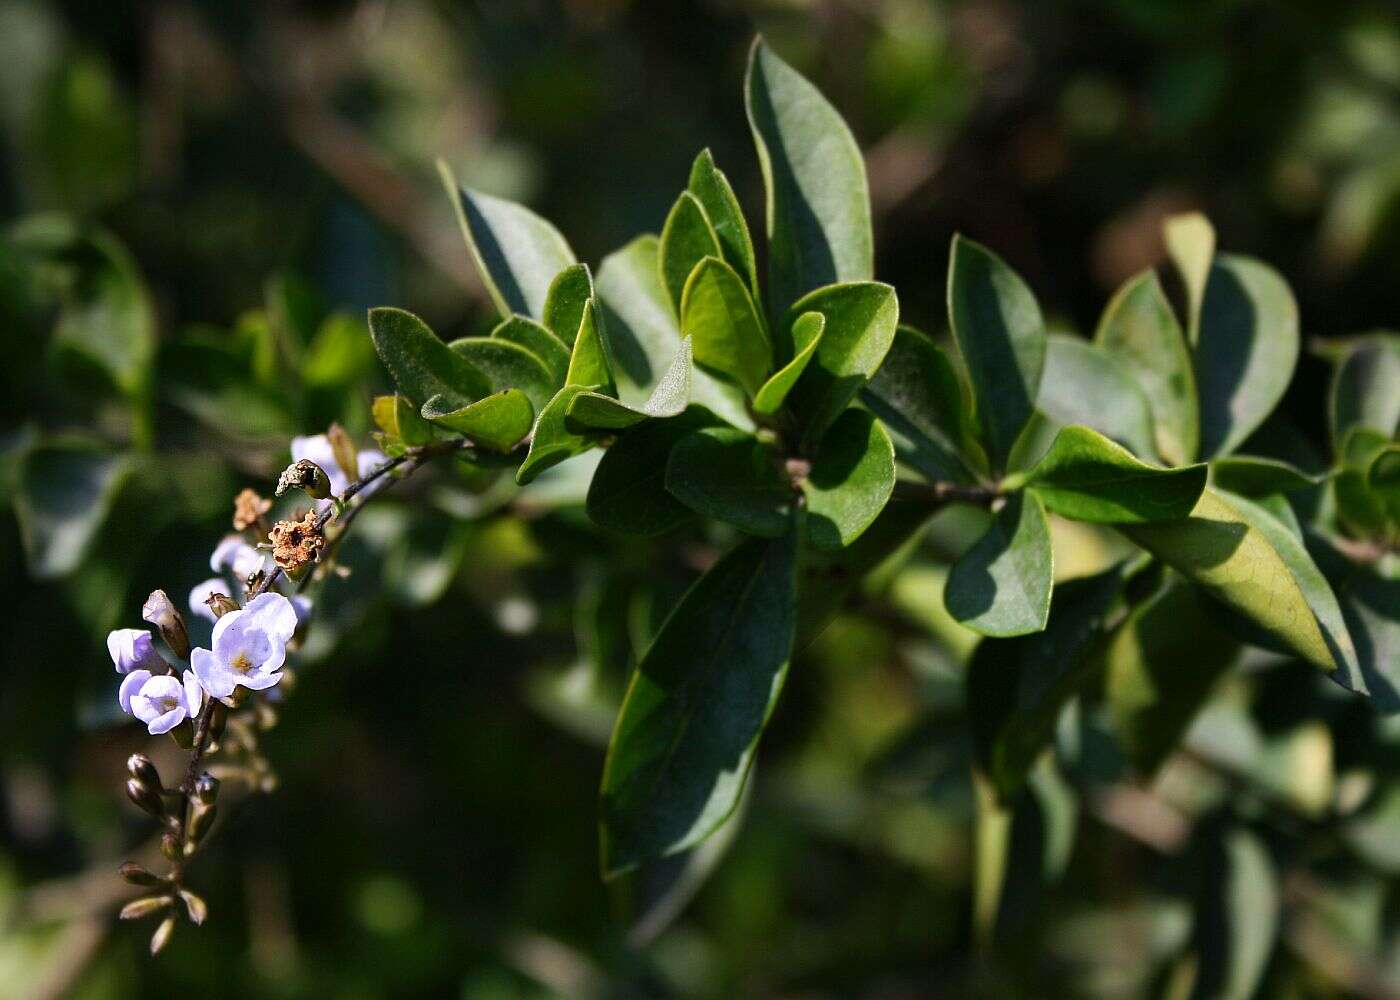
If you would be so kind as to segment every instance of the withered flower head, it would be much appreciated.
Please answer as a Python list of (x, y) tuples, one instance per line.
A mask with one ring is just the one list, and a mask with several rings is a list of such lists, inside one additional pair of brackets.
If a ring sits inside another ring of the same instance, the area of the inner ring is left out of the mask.
[(330, 482), (326, 471), (310, 459), (300, 459), (287, 467), (280, 475), (275, 495), (280, 496), (290, 489), (302, 489), (315, 499), (327, 499), (330, 495)]
[(268, 513), (272, 506), (271, 501), (263, 498), (251, 488), (245, 488), (235, 498), (234, 503), (233, 528), (238, 531), (243, 531), (258, 524), (264, 515)]
[(284, 572), (293, 575), (309, 564), (318, 560), (325, 541), (317, 522), (318, 517), (315, 511), (308, 511), (301, 521), (278, 521), (271, 530), (270, 538), (273, 548), (273, 559)]

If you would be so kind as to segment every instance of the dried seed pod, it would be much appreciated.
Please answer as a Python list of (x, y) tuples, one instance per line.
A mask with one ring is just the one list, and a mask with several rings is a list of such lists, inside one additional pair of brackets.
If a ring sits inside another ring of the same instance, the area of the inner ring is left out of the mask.
[(119, 914), (119, 920), (131, 920), (140, 919), (158, 912), (171, 906), (174, 900), (173, 896), (167, 894), (142, 897), (132, 901), (123, 906)]
[(208, 915), (208, 907), (204, 900), (197, 895), (185, 889), (181, 889), (179, 894), (185, 905), (190, 921), (197, 926), (202, 925)]
[(165, 808), (160, 794), (136, 778), (127, 780), (126, 787), (126, 792), (130, 800), (140, 808), (157, 818), (164, 818), (166, 814)]
[(144, 785), (154, 791), (163, 791), (163, 783), (158, 771), (149, 758), (145, 754), (137, 753), (128, 757), (127, 766), (129, 774)]
[(119, 866), (118, 871), (121, 877), (130, 884), (147, 887), (160, 886), (166, 884), (166, 880), (134, 862), (125, 862)]
[(294, 580), (311, 564), (319, 561), (325, 542), (316, 511), (308, 511), (300, 521), (283, 520), (276, 523), (269, 534), (274, 562)]
[(168, 917), (158, 926), (151, 939), (150, 946), (150, 952), (152, 956), (157, 955), (165, 947), (173, 933), (176, 921), (173, 915)]
[(206, 805), (212, 805), (217, 798), (220, 785), (219, 780), (206, 771), (196, 781), (194, 788), (194, 794), (200, 803)]
[(288, 466), (281, 474), (274, 494), (279, 497), (291, 489), (302, 489), (315, 499), (327, 499), (331, 496), (329, 476), (320, 466), (308, 459), (301, 459)]
[(233, 526), (236, 531), (242, 531), (259, 524), (272, 507), (271, 501), (262, 497), (255, 491), (246, 487), (235, 497), (234, 504)]

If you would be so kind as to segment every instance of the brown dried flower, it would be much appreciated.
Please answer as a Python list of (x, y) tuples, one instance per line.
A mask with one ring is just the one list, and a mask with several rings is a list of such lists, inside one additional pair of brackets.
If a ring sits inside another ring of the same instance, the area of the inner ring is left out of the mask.
[(325, 541), (317, 522), (317, 515), (314, 510), (307, 512), (301, 521), (279, 521), (272, 528), (269, 536), (273, 547), (272, 555), (278, 566), (289, 575), (294, 574), (310, 563), (318, 561)]
[(238, 531), (243, 531), (258, 524), (271, 508), (271, 501), (263, 498), (251, 488), (245, 488), (235, 498), (234, 503), (233, 528)]

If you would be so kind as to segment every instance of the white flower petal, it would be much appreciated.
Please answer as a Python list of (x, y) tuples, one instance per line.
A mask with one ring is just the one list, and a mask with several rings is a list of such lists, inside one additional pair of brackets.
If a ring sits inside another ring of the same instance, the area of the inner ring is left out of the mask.
[(182, 677), (187, 712), (191, 718), (198, 716), (203, 706), (204, 692), (197, 675), (192, 671), (186, 671)]
[(287, 598), (277, 592), (267, 592), (253, 599), (244, 609), (246, 620), (243, 628), (248, 629), (260, 629), (284, 646), (293, 636), (297, 622), (296, 610)]
[(125, 675), (119, 687), (118, 696), (119, 703), (123, 711), (128, 714), (132, 714), (131, 699), (153, 675), (147, 670), (135, 670)]
[(148, 727), (149, 734), (160, 735), (168, 732), (186, 719), (186, 710), (182, 705), (164, 713), (149, 722)]
[(194, 672), (201, 685), (213, 698), (225, 698), (232, 695), (235, 685), (234, 676), (211, 650), (196, 647), (191, 653), (191, 664)]
[(218, 618), (205, 602), (211, 594), (218, 593), (229, 594), (231, 589), (226, 581), (221, 577), (214, 577), (204, 581), (192, 588), (189, 597), (189, 607), (191, 612), (212, 622), (216, 622)]

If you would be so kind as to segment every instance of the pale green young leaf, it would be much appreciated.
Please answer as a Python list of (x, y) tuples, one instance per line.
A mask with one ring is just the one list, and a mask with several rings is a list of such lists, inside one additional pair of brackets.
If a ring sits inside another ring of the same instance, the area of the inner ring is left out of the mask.
[(507, 452), (529, 434), (534, 417), (533, 408), (528, 397), (520, 389), (509, 388), (498, 391), (466, 406), (456, 407), (444, 396), (434, 396), (422, 408), (423, 418), (462, 435), (475, 443), (494, 451)]
[(601, 315), (596, 300), (590, 300), (585, 306), (565, 378), (566, 384), (596, 386), (605, 394), (614, 394), (616, 390), (601, 328)]
[(517, 484), (524, 485), (530, 483), (542, 472), (568, 459), (586, 452), (597, 444), (598, 434), (577, 434), (567, 426), (566, 412), (576, 396), (582, 392), (596, 390), (600, 387), (581, 384), (569, 384), (561, 388), (536, 419), (528, 453), (516, 473)]
[(512, 341), (489, 337), (468, 337), (455, 340), (448, 345), (449, 349), (487, 377), (494, 392), (512, 388), (518, 389), (526, 395), (534, 409), (541, 411), (555, 393), (555, 386), (546, 364), (528, 349)]
[(454, 408), (459, 408), (490, 394), (494, 388), (486, 376), (437, 337), (419, 317), (399, 309), (382, 307), (369, 310), (369, 324), (372, 341), (382, 362), (401, 391), (411, 402), (420, 407), (432, 397), (440, 395)]
[(870, 526), (891, 497), (895, 480), (894, 450), (888, 434), (871, 412), (851, 407), (835, 421), (822, 439), (808, 474), (801, 485), (806, 501), (808, 537), (818, 549), (839, 549), (850, 545)]
[(773, 349), (767, 330), (743, 281), (730, 265), (714, 256), (706, 256), (690, 271), (680, 298), (680, 321), (682, 332), (692, 340), (696, 363), (728, 376), (753, 396), (762, 387), (773, 367)]
[(984, 535), (953, 564), (944, 592), (945, 606), (954, 619), (985, 636), (1011, 637), (1039, 631), (1045, 627), (1050, 608), (1053, 573), (1053, 558), (1049, 527), (1042, 501), (1033, 493), (1023, 492), (1010, 495)]
[(1194, 345), (1199, 339), (1200, 319), (1209, 276), (1215, 255), (1216, 237), (1213, 226), (1202, 213), (1190, 212), (1169, 217), (1164, 221), (1163, 234), (1168, 254), (1181, 277), (1187, 293), (1189, 342)]
[(717, 168), (709, 149), (705, 149), (697, 157), (692, 166), (688, 186), (689, 192), (695, 196), (703, 207), (721, 246), (723, 257), (744, 279), (756, 302), (761, 301), (753, 243), (740, 205), (725, 174)]
[(665, 486), (670, 494), (700, 515), (729, 523), (750, 534), (776, 537), (790, 530), (796, 493), (783, 471), (781, 456), (751, 433), (731, 428), (707, 428), (684, 437), (673, 448), (666, 466)]
[(508, 341), (525, 349), (535, 356), (545, 367), (555, 388), (562, 386), (565, 382), (570, 361), (570, 350), (559, 338), (543, 325), (523, 316), (514, 315), (500, 322), (489, 334), (493, 338)]
[(1039, 413), (1060, 425), (1080, 424), (1089, 426), (1126, 447), (1140, 457), (1155, 461), (1158, 454), (1152, 414), (1147, 398), (1132, 376), (1113, 354), (1080, 338), (1057, 334), (1048, 336), (1046, 360), (1037, 403)]
[(594, 285), (588, 265), (581, 263), (571, 265), (558, 273), (552, 281), (547, 291), (542, 310), (542, 324), (568, 347), (572, 346), (580, 329), (585, 306), (594, 296)]
[(683, 412), (691, 400), (692, 360), (690, 338), (684, 338), (667, 373), (658, 383), (651, 396), (639, 407), (630, 406), (615, 398), (591, 391), (580, 392), (572, 401), (567, 412), (567, 424), (576, 430), (618, 430), (633, 426), (651, 418), (662, 418), (675, 416)]
[(794, 349), (794, 357), (768, 379), (754, 396), (752, 405), (755, 412), (767, 416), (777, 413), (815, 354), (825, 327), (825, 317), (819, 312), (802, 313), (793, 324), (791, 332)]
[[(699, 200), (686, 190), (679, 195), (664, 223), (658, 245), (658, 263), (661, 278), (676, 316), (682, 316), (683, 293), (688, 279), (695, 267), (706, 257), (719, 258), (722, 254), (720, 243)], [(682, 321), (682, 329), (690, 333)]]

